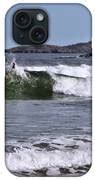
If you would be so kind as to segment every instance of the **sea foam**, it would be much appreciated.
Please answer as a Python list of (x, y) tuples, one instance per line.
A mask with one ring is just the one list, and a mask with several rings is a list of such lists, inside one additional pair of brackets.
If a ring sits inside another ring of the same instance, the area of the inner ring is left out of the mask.
[[(14, 172), (20, 172), (24, 171), (33, 173), (34, 171), (38, 170), (47, 169), (47, 176), (50, 175), (59, 175), (60, 171), (60, 168), (67, 169), (72, 173), (78, 172), (76, 171), (80, 170), (77, 168), (80, 168), (81, 173), (87, 170), (83, 167), (90, 166), (91, 162), (91, 141), (89, 138), (81, 136), (70, 137), (66, 137), (62, 136), (61, 137), (53, 139), (48, 137), (44, 139), (44, 138), (39, 139), (32, 142), (21, 142), (23, 143), (18, 142), (14, 142), (14, 146), (12, 141), (6, 143), (6, 148), (9, 148), (9, 146), (13, 146), (10, 148), (10, 152), (8, 149), (6, 152), (6, 164), (9, 170), (13, 171)], [(47, 143), (47, 147), (46, 145), (45, 143)], [(43, 146), (40, 145), (44, 144), (43, 145)]]

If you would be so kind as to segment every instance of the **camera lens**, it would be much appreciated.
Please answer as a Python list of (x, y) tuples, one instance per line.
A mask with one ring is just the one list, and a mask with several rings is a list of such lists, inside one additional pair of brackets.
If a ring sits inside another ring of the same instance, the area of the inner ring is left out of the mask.
[(33, 43), (37, 44), (41, 44), (45, 42), (47, 38), (47, 34), (45, 29), (43, 27), (39, 26), (34, 26), (31, 30), (29, 34), (29, 37), (32, 42)]
[(31, 23), (31, 19), (28, 13), (23, 11), (19, 11), (15, 14), (14, 19), (14, 21), (17, 27), (18, 26), (20, 28), (27, 28)]

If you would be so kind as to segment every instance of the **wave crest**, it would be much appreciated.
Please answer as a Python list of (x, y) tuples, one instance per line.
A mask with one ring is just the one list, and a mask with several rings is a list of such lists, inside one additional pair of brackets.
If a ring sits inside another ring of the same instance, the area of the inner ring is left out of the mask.
[[(35, 82), (38, 78), (39, 85), (41, 84), (44, 93), (44, 88), (48, 86), (48, 89), (50, 89), (52, 95), (52, 92), (57, 93), (62, 93), (60, 94), (79, 96), (90, 97), (91, 95), (91, 66), (90, 66), (83, 64), (80, 66), (69, 66), (65, 65), (49, 66), (41, 66), (43, 67), (37, 66), (27, 67), (23, 67), (16, 65), (15, 69), (13, 71), (11, 67), (12, 66), (7, 66), (7, 70), (6, 73), (8, 77), (8, 74), (11, 74), (11, 76), (17, 76), (21, 78), (21, 82), (24, 81), (22, 82), (26, 81), (29, 85), (29, 81), (32, 85), (34, 81), (35, 78)], [(39, 88), (39, 92), (41, 90), (39, 86), (36, 87)], [(32, 87), (35, 86), (34, 84)], [(17, 80), (17, 79), (18, 78), (14, 79)], [(48, 81), (47, 82), (47, 83), (44, 82)], [(8, 81), (8, 78), (7, 79)], [(48, 95), (48, 92), (47, 93)]]

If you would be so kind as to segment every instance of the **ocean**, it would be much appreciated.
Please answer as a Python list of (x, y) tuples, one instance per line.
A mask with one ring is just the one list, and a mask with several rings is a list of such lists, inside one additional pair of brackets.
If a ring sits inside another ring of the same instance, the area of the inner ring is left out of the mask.
[[(16, 175), (21, 176), (79, 176), (85, 174), (89, 169), (91, 165), (91, 103), (91, 58), (80, 57), (80, 54), (66, 54), (58, 53), (54, 54), (44, 53), (19, 53), (15, 54), (6, 54), (6, 124), (6, 163), (7, 167), (10, 171)], [(15, 69), (12, 69), (12, 63), (14, 61), (16, 62)]]

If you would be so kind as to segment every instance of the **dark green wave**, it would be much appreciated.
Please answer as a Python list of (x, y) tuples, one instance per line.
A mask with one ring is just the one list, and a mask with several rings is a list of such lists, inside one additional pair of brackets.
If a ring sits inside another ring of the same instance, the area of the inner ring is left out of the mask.
[(24, 79), (21, 77), (17, 75), (13, 72), (6, 72), (5, 84), (6, 90), (6, 99), (44, 99), (52, 97), (53, 91), (53, 87), (54, 81), (51, 77), (47, 72), (26, 72), (28, 79)]

